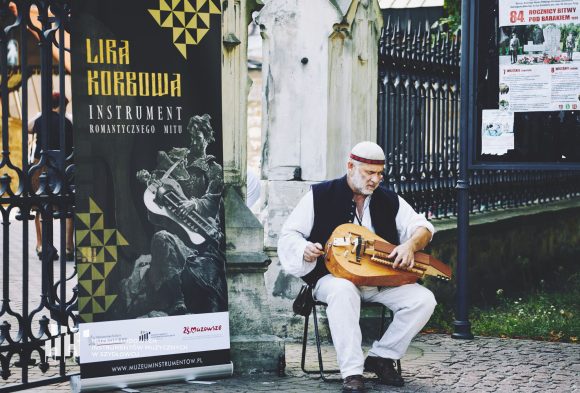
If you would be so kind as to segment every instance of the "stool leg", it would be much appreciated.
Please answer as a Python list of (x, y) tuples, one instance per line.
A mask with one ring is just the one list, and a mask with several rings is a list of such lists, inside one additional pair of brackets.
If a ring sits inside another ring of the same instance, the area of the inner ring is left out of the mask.
[(316, 306), (314, 306), (313, 309), (313, 320), (314, 324), (315, 336), (317, 348), (318, 359), (320, 374), (322, 380), (326, 380), (323, 369), (323, 363), (322, 359), (321, 346), (319, 334), (317, 317), (316, 310)]
[[(314, 323), (314, 331), (317, 348), (318, 361), (319, 369), (307, 370), (305, 362), (307, 341), (309, 322), (309, 316), (305, 316), (305, 323), (303, 336), (302, 349), (301, 367), (303, 371), (308, 374), (320, 374), (321, 379), (327, 382), (334, 381), (336, 380), (327, 378), (324, 372), (323, 365), (321, 340), (319, 334), (317, 313), (316, 304), (312, 308), (312, 315)], [(337, 373), (341, 371), (336, 370), (326, 370), (326, 374), (331, 373)], [(335, 381), (342, 381), (342, 379), (338, 379)]]
[(381, 321), (379, 335), (379, 341), (380, 339), (384, 333), (385, 327), (386, 308), (387, 307), (383, 305), (382, 309), (381, 310)]
[(309, 315), (305, 315), (304, 328), (302, 346), (302, 350), (301, 367), (304, 372), (307, 372), (305, 368), (305, 359), (306, 353), (307, 339), (309, 323)]

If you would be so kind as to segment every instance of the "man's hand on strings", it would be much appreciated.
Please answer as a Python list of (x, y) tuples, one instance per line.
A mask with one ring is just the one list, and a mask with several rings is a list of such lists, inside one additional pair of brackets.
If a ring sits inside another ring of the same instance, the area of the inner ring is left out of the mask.
[(303, 259), (307, 261), (308, 262), (316, 262), (317, 258), (322, 255), (324, 253), (322, 245), (318, 243), (307, 242), (304, 252)]
[(398, 269), (411, 270), (414, 265), (414, 253), (423, 249), (427, 246), (431, 239), (432, 235), (428, 229), (424, 227), (418, 227), (413, 233), (410, 239), (394, 248), (392, 252), (388, 256), (389, 259), (394, 259), (393, 267)]
[(180, 207), (182, 211), (188, 213), (193, 211), (197, 211), (199, 207), (199, 201), (195, 198), (191, 198), (193, 199), (186, 200), (182, 202), (181, 203)]
[(414, 248), (410, 242), (407, 242), (400, 245), (396, 246), (393, 250), (388, 256), (389, 260), (394, 258), (393, 268), (398, 269), (409, 270), (413, 268), (414, 264)]

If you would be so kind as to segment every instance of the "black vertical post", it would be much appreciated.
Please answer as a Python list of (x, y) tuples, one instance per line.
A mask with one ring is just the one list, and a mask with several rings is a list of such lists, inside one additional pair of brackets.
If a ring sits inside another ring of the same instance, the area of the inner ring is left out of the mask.
[(472, 339), (471, 325), (468, 319), (468, 294), (467, 269), (469, 214), (469, 177), (468, 160), (469, 138), (473, 125), (473, 116), (476, 72), (475, 68), (476, 62), (476, 33), (478, 20), (473, 17), (477, 0), (462, 0), (461, 72), (460, 79), (461, 102), (460, 115), (460, 154), (459, 175), (457, 183), (458, 215), (458, 252), (456, 278), (457, 278), (456, 315), (452, 337), (458, 339)]

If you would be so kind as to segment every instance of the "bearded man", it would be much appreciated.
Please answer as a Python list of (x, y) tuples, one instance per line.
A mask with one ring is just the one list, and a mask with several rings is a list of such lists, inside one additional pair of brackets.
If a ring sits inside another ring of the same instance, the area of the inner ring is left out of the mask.
[[(159, 219), (159, 214), (149, 214), (150, 219), (157, 229), (151, 240), (151, 255), (139, 259), (135, 262), (133, 274), (122, 284), (125, 301), (127, 305), (126, 315), (154, 317), (156, 316), (221, 312), (227, 310), (227, 294), (225, 270), (224, 237), (221, 227), (223, 220), (223, 189), (224, 185), (222, 168), (214, 156), (208, 155), (206, 150), (215, 140), (209, 114), (191, 117), (187, 127), (189, 134), (189, 148), (175, 147), (168, 151), (158, 151), (157, 166), (152, 172), (141, 170), (137, 172), (137, 179), (148, 186), (160, 183), (172, 190), (174, 198), (178, 200), (180, 217), (186, 223), (194, 223), (190, 228), (190, 232), (202, 233), (209, 228), (205, 241), (198, 245), (192, 243), (181, 228), (168, 219)], [(159, 186), (155, 192), (161, 194)]]
[[(313, 287), (313, 298), (328, 304), (326, 312), (342, 378), (344, 392), (364, 392), (363, 370), (375, 372), (383, 384), (402, 386), (404, 381), (395, 368), (396, 361), (404, 355), (412, 339), (428, 321), (436, 305), (432, 292), (418, 284), (408, 284), (396, 287), (381, 287), (357, 286), (345, 279), (332, 276), (326, 268), (323, 257), (323, 246), (335, 228), (344, 223), (354, 223), (365, 227), (396, 246), (388, 258), (394, 258), (394, 267), (398, 269), (411, 269), (414, 265), (414, 253), (424, 248), (430, 241), (435, 230), (423, 215), (416, 213), (410, 205), (395, 193), (386, 189), (382, 183), (385, 161), (384, 151), (376, 143), (366, 141), (354, 146), (347, 161), (347, 174), (343, 177), (313, 185), (311, 189), (300, 201), (283, 226), (278, 245), (279, 259), (285, 271), (302, 279)], [(361, 301), (382, 303), (394, 312), (394, 319), (381, 339), (374, 342), (365, 361), (362, 349), (362, 336), (359, 324)]]

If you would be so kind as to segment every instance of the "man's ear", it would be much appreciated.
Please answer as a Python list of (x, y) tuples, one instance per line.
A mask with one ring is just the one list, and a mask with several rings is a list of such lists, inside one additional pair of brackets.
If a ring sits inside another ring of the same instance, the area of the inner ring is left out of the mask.
[(347, 170), (352, 170), (353, 166), (354, 168), (354, 163), (350, 160), (348, 160), (347, 163)]

